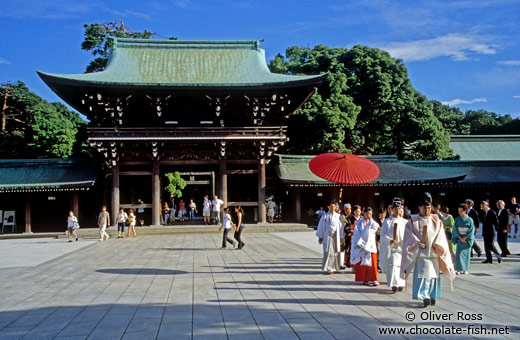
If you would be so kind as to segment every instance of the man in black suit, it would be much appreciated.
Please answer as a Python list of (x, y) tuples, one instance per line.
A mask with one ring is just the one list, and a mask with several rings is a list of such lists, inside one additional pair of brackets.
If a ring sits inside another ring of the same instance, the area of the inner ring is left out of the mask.
[(486, 260), (481, 263), (492, 263), (492, 253), (495, 253), (498, 263), (502, 263), (502, 259), (496, 248), (494, 244), (494, 239), (496, 232), (498, 229), (498, 221), (496, 213), (489, 208), (489, 202), (483, 200), (480, 205), (483, 212), (483, 229), (482, 233), (484, 240), (484, 247), (486, 255)]
[[(479, 216), (478, 212), (474, 209), (473, 208), (474, 204), (473, 200), (469, 199), (466, 199), (465, 202), (468, 206), (467, 216), (468, 215), (473, 220), (475, 229), (474, 234), (476, 235), (477, 232), (479, 228), (479, 222), (480, 224)], [(482, 252), (481, 248), (478, 245), (475, 238), (472, 249), (473, 252), (473, 250), (477, 253), (478, 257), (480, 257)]]
[(499, 209), (498, 214), (498, 223), (497, 238), (497, 242), (501, 250), (501, 256), (506, 257), (511, 254), (508, 249), (507, 241), (508, 237), (507, 234), (508, 228), (509, 216), (508, 212), (505, 208), (505, 202), (500, 199), (497, 203), (497, 208)]

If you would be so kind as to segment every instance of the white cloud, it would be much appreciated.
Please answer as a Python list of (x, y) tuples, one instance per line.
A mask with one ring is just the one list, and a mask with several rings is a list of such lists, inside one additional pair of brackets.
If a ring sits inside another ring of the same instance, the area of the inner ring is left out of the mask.
[(441, 102), (442, 104), (452, 106), (462, 104), (470, 104), (482, 102), (487, 102), (488, 100), (487, 98), (483, 97), (479, 98), (475, 98), (470, 100), (456, 99), (451, 100), (447, 101), (443, 101)]
[(513, 98), (518, 99), (520, 99), (520, 95), (514, 95)]
[(510, 66), (520, 66), (520, 60), (505, 60), (503, 61), (498, 61), (497, 63), (501, 65)]
[(3, 58), (0, 58), (0, 64), (11, 64), (10, 61), (7, 60)]
[(450, 57), (452, 60), (459, 61), (469, 60), (471, 55), (489, 55), (496, 54), (496, 45), (490, 44), (487, 38), (477, 36), (473, 34), (469, 34), (453, 33), (431, 39), (419, 40), (404, 42), (395, 42), (380, 47), (390, 53), (393, 57), (400, 58), (406, 61), (421, 61), (433, 59), (439, 57)]

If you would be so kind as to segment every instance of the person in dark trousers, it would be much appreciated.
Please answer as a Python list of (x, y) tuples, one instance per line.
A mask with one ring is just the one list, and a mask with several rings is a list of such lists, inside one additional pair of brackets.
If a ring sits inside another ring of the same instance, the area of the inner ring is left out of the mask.
[(236, 227), (232, 224), (229, 208), (227, 208), (227, 207), (223, 209), (224, 213), (223, 224), (219, 227), (219, 231), (224, 228), (223, 234), (222, 249), (226, 248), (226, 242), (228, 242), (233, 245), (235, 249), (237, 244), (238, 243), (229, 238), (228, 234), (231, 229)]
[(237, 215), (237, 223), (235, 226), (234, 238), (238, 243), (238, 249), (242, 249), (245, 245), (245, 244), (241, 239), (241, 234), (243, 230), (245, 227), (244, 222), (243, 224), (244, 211), (240, 206), (236, 206), (235, 208), (235, 212)]
[(496, 232), (498, 229), (498, 221), (496, 213), (490, 209), (488, 201), (481, 201), (481, 208), (483, 212), (483, 229), (482, 233), (484, 240), (484, 247), (486, 255), (486, 260), (481, 263), (492, 263), (492, 252), (496, 255), (498, 263), (502, 263), (502, 259), (496, 248), (494, 244), (494, 239)]
[[(474, 224), (475, 231), (474, 234), (476, 235), (477, 232), (479, 228), (479, 222), (480, 224), (479, 216), (478, 212), (473, 208), (474, 204), (473, 200), (469, 199), (466, 199), (465, 202), (468, 206), (467, 216), (468, 215), (473, 220)], [(473, 250), (477, 253), (478, 257), (480, 257), (482, 252), (481, 248), (480, 248), (475, 239), (472, 248), (472, 252)]]
[(497, 242), (500, 248), (502, 257), (506, 257), (511, 254), (508, 249), (508, 228), (509, 216), (508, 212), (505, 208), (505, 202), (501, 200), (497, 201), (498, 215), (498, 223), (497, 238)]

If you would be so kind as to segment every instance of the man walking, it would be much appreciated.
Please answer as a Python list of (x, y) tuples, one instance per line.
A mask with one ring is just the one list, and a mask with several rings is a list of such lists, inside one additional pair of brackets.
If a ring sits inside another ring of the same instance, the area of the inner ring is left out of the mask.
[(498, 215), (498, 223), (497, 238), (497, 242), (501, 250), (501, 256), (506, 257), (511, 254), (508, 249), (508, 239), (507, 235), (508, 231), (509, 215), (505, 208), (505, 202), (501, 200), (497, 201)]
[(484, 240), (484, 247), (486, 255), (486, 260), (481, 263), (492, 263), (492, 252), (496, 255), (498, 263), (502, 263), (502, 259), (496, 248), (494, 244), (494, 239), (495, 235), (498, 230), (498, 221), (496, 213), (489, 208), (489, 202), (485, 201), (481, 201), (481, 208), (484, 212), (483, 216), (483, 228), (482, 233)]
[(109, 213), (105, 210), (107, 209), (106, 205), (103, 205), (100, 214), (99, 213), (97, 224), (99, 228), (100, 236), (100, 240), (98, 241), (102, 241), (106, 238), (108, 241), (109, 237), (108, 233), (106, 233), (106, 229), (110, 224), (110, 218)]
[(413, 270), (413, 283), (412, 298), (416, 300), (422, 300), (425, 307), (436, 304), (436, 300), (441, 297), (441, 280), (440, 271), (452, 281), (456, 278), (446, 236), (443, 226), (437, 214), (432, 214), (432, 197), (427, 191), (422, 195), (419, 205), (419, 214), (412, 215), (410, 221), (408, 221), (403, 238), (403, 251), (401, 269), (401, 277), (407, 277)]

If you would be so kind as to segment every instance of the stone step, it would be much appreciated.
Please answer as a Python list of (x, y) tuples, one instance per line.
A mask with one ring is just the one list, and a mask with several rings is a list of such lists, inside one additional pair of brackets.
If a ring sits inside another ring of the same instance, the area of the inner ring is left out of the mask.
[[(193, 225), (187, 225), (177, 224), (172, 226), (152, 226), (136, 227), (136, 233), (139, 235), (154, 235), (177, 234), (201, 234), (222, 233), (217, 226)], [(306, 224), (288, 223), (278, 223), (270, 224), (266, 223), (264, 224), (247, 224), (244, 233), (258, 233), (281, 232), (300, 232), (313, 231), (313, 229), (308, 227)], [(77, 231), (78, 237), (82, 238), (91, 237), (99, 237), (99, 229), (95, 228), (82, 228)], [(112, 226), (105, 231), (112, 237), (117, 236), (117, 227)], [(67, 237), (66, 233), (61, 233), (57, 238), (65, 238)], [(125, 235), (128, 231), (128, 228), (125, 228)]]

